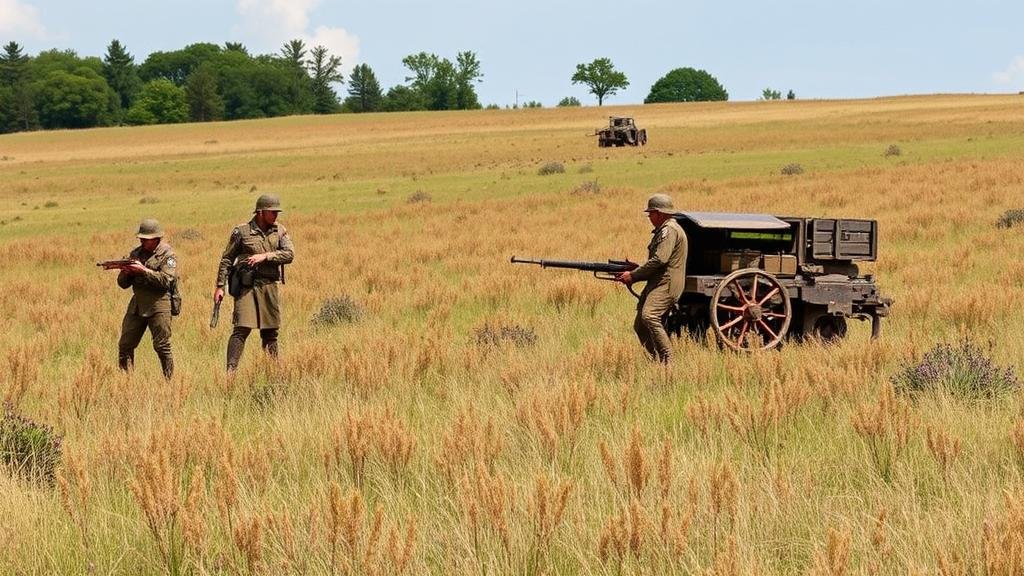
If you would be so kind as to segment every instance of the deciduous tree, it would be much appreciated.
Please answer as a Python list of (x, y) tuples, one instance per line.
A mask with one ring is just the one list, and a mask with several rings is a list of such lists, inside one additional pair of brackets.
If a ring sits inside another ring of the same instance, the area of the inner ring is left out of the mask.
[(723, 101), (728, 100), (728, 93), (716, 79), (706, 71), (686, 67), (673, 70), (654, 83), (644, 103), (674, 102), (717, 101)]
[(630, 86), (625, 74), (616, 70), (610, 59), (606, 58), (598, 58), (587, 64), (578, 64), (576, 70), (571, 79), (573, 84), (585, 84), (598, 99), (598, 106), (602, 105), (605, 97), (614, 95), (620, 90)]
[(188, 121), (189, 110), (185, 90), (166, 79), (159, 79), (147, 83), (142, 87), (134, 104), (128, 111), (125, 118), (129, 124), (155, 124), (178, 123)]

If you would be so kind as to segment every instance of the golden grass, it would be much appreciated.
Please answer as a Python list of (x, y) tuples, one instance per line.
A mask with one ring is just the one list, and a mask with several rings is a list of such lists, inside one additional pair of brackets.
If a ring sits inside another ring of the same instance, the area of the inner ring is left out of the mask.
[[(1024, 556), (1024, 420), (1017, 396), (972, 402), (939, 394), (907, 400), (894, 394), (888, 380), (909, 359), (963, 334), (988, 345), (996, 362), (1018, 366), (1024, 346), (1024, 236), (993, 225), (1003, 210), (1023, 207), (1021, 99), (1013, 96), (932, 96), (841, 102), (782, 102), (292, 118), (253, 122), (9, 135), (1, 138), (0, 204), (0, 304), (7, 322), (0, 338), (0, 394), (19, 411), (65, 433), (65, 461), (53, 489), (0, 476), (0, 573), (451, 574), (768, 574), (1019, 574)], [(654, 190), (668, 191), (682, 208), (876, 218), (881, 225), (881, 259), (864, 267), (897, 302), (878, 342), (858, 323), (839, 347), (790, 343), (779, 352), (740, 356), (685, 340), (674, 343), (676, 362), (668, 372), (645, 361), (631, 331), (633, 300), (623, 290), (577, 273), (511, 266), (509, 256), (640, 259), (649, 233), (639, 208)], [(287, 276), (281, 360), (271, 364), (252, 342), (235, 379), (222, 373), (228, 327), (207, 328), (215, 265), (231, 226), (247, 220), (254, 197), (268, 189), (281, 192), (298, 255)], [(176, 376), (166, 384), (145, 339), (132, 375), (115, 371), (117, 333), (127, 296), (91, 263), (127, 253), (139, 218), (161, 218), (179, 255), (186, 309), (175, 325)], [(608, 114), (633, 114), (652, 136), (645, 149), (601, 150), (587, 134)], [(358, 322), (325, 327), (310, 322), (325, 299), (347, 295), (366, 311)], [(567, 173), (540, 177), (535, 170), (550, 160), (565, 163)], [(573, 194), (581, 181), (599, 181), (599, 193)], [(806, 173), (783, 177), (778, 169), (796, 161)], [(406, 202), (418, 190), (430, 195), (430, 202)], [(903, 154), (884, 157), (894, 142)]]

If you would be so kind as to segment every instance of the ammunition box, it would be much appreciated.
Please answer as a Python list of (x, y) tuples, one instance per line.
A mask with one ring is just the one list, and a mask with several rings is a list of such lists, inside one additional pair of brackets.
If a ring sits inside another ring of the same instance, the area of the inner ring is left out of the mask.
[(744, 268), (756, 268), (760, 266), (761, 255), (759, 252), (747, 251), (727, 251), (721, 253), (720, 260), (720, 266), (721, 272), (726, 273)]
[(796, 274), (797, 266), (797, 259), (795, 255), (785, 254), (764, 254), (761, 260), (761, 268), (767, 272), (772, 274), (784, 276)]

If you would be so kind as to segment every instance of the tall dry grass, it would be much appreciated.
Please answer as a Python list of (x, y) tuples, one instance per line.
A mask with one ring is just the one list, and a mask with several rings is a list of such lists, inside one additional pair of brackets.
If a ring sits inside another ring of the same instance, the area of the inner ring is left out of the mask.
[[(1024, 450), (1020, 397), (967, 400), (939, 394), (908, 398), (894, 394), (889, 378), (936, 344), (969, 334), (1001, 364), (1018, 366), (1024, 344), (1024, 241), (1014, 229), (995, 229), (997, 215), (1021, 205), (1019, 101), (1006, 97), (935, 97), (856, 102), (659, 106), (630, 109), (656, 137), (645, 150), (601, 151), (579, 134), (601, 122), (593, 110), (346, 117), (3, 137), (0, 143), (14, 160), (0, 167), (0, 304), (7, 320), (0, 338), (0, 391), (10, 407), (63, 433), (65, 458), (54, 488), (0, 476), (0, 573), (207, 574), (654, 574), (1019, 573)], [(879, 342), (859, 323), (839, 346), (790, 343), (778, 352), (739, 357), (686, 339), (674, 343), (676, 361), (669, 371), (645, 361), (631, 331), (633, 299), (620, 289), (575, 273), (510, 266), (511, 254), (598, 259), (642, 256), (649, 230), (639, 210), (652, 190), (669, 191), (683, 208), (876, 218), (882, 230), (880, 260), (864, 266), (897, 301)], [(207, 305), (217, 258), (231, 226), (247, 219), (253, 198), (268, 189), (281, 192), (299, 256), (288, 271), (281, 359), (272, 363), (251, 343), (236, 378), (222, 373), (227, 326), (209, 329)], [(91, 261), (126, 253), (139, 217), (161, 217), (179, 254), (187, 307), (175, 324), (176, 376), (165, 383), (145, 339), (132, 374), (114, 371), (116, 340), (127, 297)], [(356, 321), (328, 326), (311, 322), (326, 299), (345, 296), (365, 311)], [(602, 185), (596, 194), (573, 194), (583, 164)], [(564, 162), (567, 173), (537, 178), (536, 168), (548, 161)], [(791, 161), (806, 167), (800, 176), (782, 178), (776, 170)], [(416, 189), (431, 195), (432, 202), (406, 203)], [(895, 141), (902, 147), (898, 159), (882, 154)]]

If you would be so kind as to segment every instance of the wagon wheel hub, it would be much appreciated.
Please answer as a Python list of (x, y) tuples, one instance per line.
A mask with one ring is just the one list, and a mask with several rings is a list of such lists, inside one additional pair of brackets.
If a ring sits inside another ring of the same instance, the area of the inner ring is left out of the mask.
[(725, 347), (739, 351), (748, 351), (778, 347), (788, 331), (792, 316), (791, 302), (787, 290), (775, 276), (757, 268), (748, 268), (732, 272), (720, 281), (712, 296), (710, 310), (710, 320), (719, 342)]

